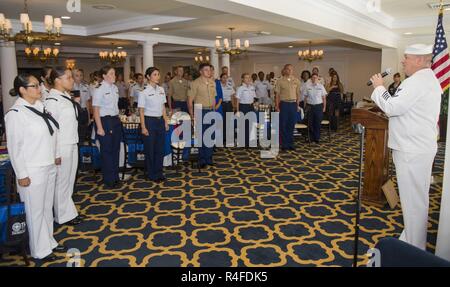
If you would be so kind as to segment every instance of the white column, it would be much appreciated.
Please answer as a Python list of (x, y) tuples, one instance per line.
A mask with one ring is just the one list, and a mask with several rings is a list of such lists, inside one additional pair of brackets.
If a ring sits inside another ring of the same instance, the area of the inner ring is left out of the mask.
[(225, 67), (224, 66), (228, 67), (229, 75), (230, 73), (229, 77), (231, 74), (230, 59), (230, 55), (228, 54), (222, 54), (222, 63), (221, 67)]
[(142, 56), (140, 55), (135, 55), (135, 73), (141, 73), (142, 75), (143, 71), (142, 60)]
[(443, 189), (442, 193), (440, 215), (436, 247), (436, 255), (445, 259), (450, 260), (450, 117), (448, 117), (447, 130), (447, 136), (445, 156), (444, 170)]
[(9, 92), (13, 87), (14, 80), (18, 73), (17, 66), (17, 60), (16, 55), (15, 46), (14, 42), (10, 42), (0, 41), (0, 68), (2, 79), (2, 84), (1, 82), (2, 90), (2, 95), (3, 107), (4, 115), (12, 107), (17, 97), (11, 97)]
[(124, 72), (124, 79), (125, 83), (128, 83), (130, 78), (131, 67), (130, 62), (130, 56), (127, 56), (123, 66)]
[(219, 57), (215, 50), (212, 48), (211, 47), (210, 54), (210, 62), (211, 64), (214, 68), (215, 73), (214, 74), (214, 78), (216, 79), (218, 78), (220, 74), (219, 65)]
[(153, 42), (151, 42), (147, 41), (142, 44), (143, 48), (143, 67), (144, 73), (147, 68), (151, 67), (155, 66), (154, 65), (153, 46), (157, 43)]

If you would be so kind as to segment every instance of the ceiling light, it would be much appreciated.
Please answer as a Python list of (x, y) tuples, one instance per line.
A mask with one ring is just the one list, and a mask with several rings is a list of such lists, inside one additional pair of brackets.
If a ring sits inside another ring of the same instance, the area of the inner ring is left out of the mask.
[(161, 29), (158, 27), (153, 27), (152, 30), (154, 31), (158, 31)]
[(289, 46), (287, 47), (289, 48), (293, 48), (293, 46), (291, 45)]
[(56, 46), (60, 46), (62, 44), (58, 42), (57, 42), (53, 44)]
[(71, 17), (69, 16), (61, 16), (61, 18), (67, 20), (71, 19)]
[(222, 36), (218, 35), (217, 34), (216, 39), (222, 39)]
[(412, 35), (414, 33), (410, 32), (405, 32), (404, 35)]
[(124, 47), (121, 46), (117, 47), (117, 49), (124, 49), (122, 48)]
[(97, 4), (90, 6), (95, 9), (102, 10), (111, 10), (116, 9), (116, 6), (108, 4)]

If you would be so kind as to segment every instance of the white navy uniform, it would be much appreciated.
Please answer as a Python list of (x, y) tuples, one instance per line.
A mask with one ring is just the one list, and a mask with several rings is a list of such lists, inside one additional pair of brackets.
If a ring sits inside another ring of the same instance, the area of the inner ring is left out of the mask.
[(48, 97), (50, 90), (44, 85), (43, 81), (40, 85), (41, 99), (41, 101), (46, 101), (44, 100)]
[(114, 84), (109, 84), (104, 81), (95, 88), (93, 95), (92, 104), (95, 107), (99, 107), (100, 117), (109, 116), (115, 116), (119, 115), (118, 103), (119, 95), (117, 86)]
[(81, 84), (74, 83), (73, 89), (71, 90), (79, 90), (80, 92), (80, 105), (82, 109), (86, 109), (88, 101), (91, 99), (91, 91), (88, 85), (84, 83), (79, 83)]
[(259, 79), (254, 82), (256, 92), (256, 96), (261, 104), (269, 105), (273, 103), (272, 102), (269, 96), (269, 91), (272, 90), (272, 86), (270, 85), (269, 81), (265, 80), (261, 81)]
[(244, 84), (238, 88), (236, 93), (236, 97), (238, 100), (240, 104), (253, 104), (254, 100), (256, 97), (256, 93), (255, 86), (253, 85), (246, 85)]
[(77, 144), (79, 140), (78, 133), (78, 112), (74, 103), (67, 92), (64, 93), (55, 89), (52, 89), (44, 104), (47, 110), (55, 119), (59, 124), (58, 145), (61, 158), (61, 164), (57, 166), (56, 187), (54, 199), (54, 210), (55, 221), (59, 224), (63, 224), (68, 222), (77, 217), (78, 213), (75, 205), (72, 199), (78, 163), (78, 148)]
[[(51, 254), (53, 249), (58, 245), (53, 236), (53, 200), (55, 188), (56, 170), (55, 159), (59, 157), (59, 153), (57, 145), (57, 125), (52, 122), (47, 125), (43, 118), (27, 108), (30, 107), (41, 113), (45, 112), (43, 102), (37, 100), (34, 106), (19, 96), (13, 106), (5, 116), (5, 120), (8, 152), (13, 168), (18, 179), (30, 178), (31, 184), (27, 187), (22, 187), (17, 184), (17, 188), (21, 199), (25, 204), (26, 218), (29, 234), (29, 244), (32, 258), (41, 259)], [(50, 128), (53, 132), (52, 136), (50, 133)]]
[(165, 91), (163, 87), (159, 86), (152, 87), (150, 84), (145, 84), (143, 90), (139, 92), (139, 97), (138, 95), (139, 100), (138, 105), (139, 108), (144, 108), (144, 115), (152, 117), (161, 117), (163, 114), (163, 108), (165, 103), (167, 102), (165, 94)]
[(384, 111), (389, 118), (389, 138), (388, 145), (393, 151), (393, 158), (396, 169), (399, 190), (404, 221), (404, 229), (399, 239), (422, 249), (426, 249), (429, 196), (429, 191), (433, 161), (437, 152), (438, 124), (442, 91), (439, 82), (431, 69), (427, 68), (418, 71), (402, 82), (394, 96), (390, 95), (384, 86), (376, 87), (371, 97), (374, 102)]

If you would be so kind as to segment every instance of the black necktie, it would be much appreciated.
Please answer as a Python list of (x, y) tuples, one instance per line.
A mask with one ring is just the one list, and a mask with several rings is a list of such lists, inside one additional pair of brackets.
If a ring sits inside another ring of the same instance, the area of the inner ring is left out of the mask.
[(78, 111), (76, 102), (70, 98), (64, 95), (62, 95), (60, 96), (66, 99), (72, 103), (74, 110), (77, 122), (78, 120)]
[(44, 108), (44, 112), (41, 112), (34, 108), (29, 106), (24, 106), (27, 108), (31, 111), (43, 118), (48, 127), (50, 134), (53, 135), (54, 131), (50, 123), (50, 121), (52, 122), (57, 129), (59, 129), (59, 124), (49, 113), (48, 114)]

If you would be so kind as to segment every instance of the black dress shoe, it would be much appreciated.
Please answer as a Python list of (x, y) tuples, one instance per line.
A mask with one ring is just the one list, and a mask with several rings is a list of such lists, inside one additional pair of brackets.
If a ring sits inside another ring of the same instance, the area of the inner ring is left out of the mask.
[(202, 169), (206, 168), (207, 165), (205, 164), (199, 164), (199, 168)]
[(158, 180), (159, 182), (163, 182), (167, 180), (167, 178), (163, 176), (164, 177), (159, 178)]
[(87, 217), (85, 215), (81, 215), (81, 214), (76, 217), (76, 218), (80, 220), (85, 220)]
[(58, 257), (53, 253), (52, 253), (47, 256), (41, 259), (40, 260), (44, 262), (51, 262), (57, 260)]
[(61, 245), (59, 245), (52, 250), (55, 252), (59, 252), (63, 253), (64, 251), (64, 253), (68, 251), (68, 248), (66, 246), (59, 244)]
[(78, 217), (75, 218), (70, 221), (66, 223), (67, 225), (74, 226), (79, 224), (83, 222), (83, 220)]

